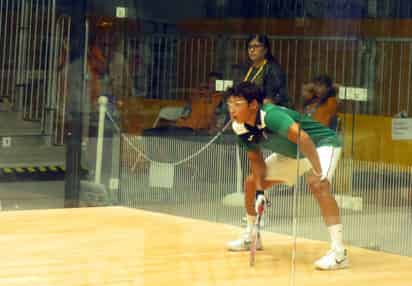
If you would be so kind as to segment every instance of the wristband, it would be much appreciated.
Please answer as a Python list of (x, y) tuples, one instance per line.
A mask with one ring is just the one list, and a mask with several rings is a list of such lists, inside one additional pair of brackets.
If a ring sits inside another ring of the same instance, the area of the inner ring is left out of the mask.
[(264, 191), (262, 190), (256, 190), (256, 194), (255, 198), (257, 199), (260, 195), (264, 195)]

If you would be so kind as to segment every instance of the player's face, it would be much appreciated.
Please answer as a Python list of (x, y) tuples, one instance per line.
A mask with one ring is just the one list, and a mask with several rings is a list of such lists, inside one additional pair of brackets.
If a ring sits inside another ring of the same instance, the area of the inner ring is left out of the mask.
[(238, 123), (244, 123), (249, 121), (250, 119), (255, 117), (256, 110), (255, 105), (257, 105), (253, 102), (249, 104), (246, 99), (240, 96), (230, 96), (227, 102), (231, 120), (235, 121)]
[(326, 95), (326, 94), (328, 90), (327, 86), (324, 84), (316, 83), (315, 85), (315, 89), (316, 93), (318, 96), (322, 96)]

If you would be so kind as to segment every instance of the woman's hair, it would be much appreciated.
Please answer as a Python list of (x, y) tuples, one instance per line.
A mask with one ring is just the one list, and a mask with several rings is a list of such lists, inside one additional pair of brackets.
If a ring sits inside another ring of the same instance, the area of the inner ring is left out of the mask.
[(337, 92), (337, 88), (334, 86), (333, 81), (331, 77), (325, 74), (323, 74), (315, 77), (312, 81), (313, 83), (326, 86), (327, 90), (326, 94), (322, 96), (320, 101), (321, 105), (323, 103), (330, 97), (336, 96)]
[(249, 37), (247, 41), (247, 46), (249, 45), (251, 41), (256, 40), (260, 43), (265, 47), (267, 51), (265, 55), (265, 59), (269, 61), (274, 61), (274, 57), (273, 56), (271, 53), (271, 49), (270, 42), (267, 36), (262, 34), (254, 34)]
[(251, 82), (245, 81), (247, 82), (242, 82), (235, 86), (235, 87), (227, 89), (227, 97), (233, 96), (237, 96), (242, 97), (249, 103), (255, 100), (260, 104), (264, 103), (263, 102), (263, 94), (260, 88), (255, 84)]
[(321, 74), (313, 78), (313, 83), (318, 84), (324, 85), (328, 88), (334, 87), (333, 86), (333, 82), (330, 76), (329, 76), (325, 74)]
[(208, 73), (207, 77), (209, 78), (214, 77), (221, 80), (222, 78), (223, 80), (223, 74), (219, 72), (213, 71), (212, 71)]

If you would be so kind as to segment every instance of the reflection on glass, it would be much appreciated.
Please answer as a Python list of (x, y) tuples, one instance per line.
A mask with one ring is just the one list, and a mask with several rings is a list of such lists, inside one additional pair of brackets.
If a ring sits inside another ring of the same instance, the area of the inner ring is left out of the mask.
[[(103, 207), (103, 214), (91, 209), (97, 220), (115, 224), (109, 232), (118, 233), (137, 230), (143, 232), (144, 266), (160, 265), (156, 272), (134, 271), (143, 265), (126, 267), (117, 274), (130, 283), (164, 284), (162, 279), (182, 284), (222, 285), (243, 283), (287, 285), (336, 284), (406, 285), (412, 252), (411, 230), (411, 178), (411, 107), (412, 43), (409, 30), (411, 6), (408, 1), (305, 0), (273, 1), (220, 0), (200, 1), (179, 0), (169, 1), (114, 1), (0, 0), (0, 138), (0, 207), (1, 211), (74, 207)], [(253, 269), (248, 266), (249, 246), (254, 236), (257, 250)], [(265, 205), (265, 210), (256, 233), (256, 207)], [(125, 239), (134, 235), (118, 235), (118, 245), (128, 245)], [(247, 97), (248, 89), (254, 90), (259, 99)], [(104, 285), (106, 281), (96, 279), (92, 284)], [(128, 249), (123, 258), (129, 257), (133, 251)], [(155, 212), (157, 219), (145, 211)]]

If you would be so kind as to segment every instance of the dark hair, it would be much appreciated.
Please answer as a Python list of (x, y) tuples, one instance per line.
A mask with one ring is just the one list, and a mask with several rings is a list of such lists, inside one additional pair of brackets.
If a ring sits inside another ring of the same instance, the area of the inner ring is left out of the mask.
[(209, 72), (207, 76), (208, 78), (213, 77), (217, 78), (218, 79), (223, 79), (223, 74), (218, 72), (212, 71), (210, 72)]
[(333, 82), (331, 77), (325, 74), (321, 74), (323, 75), (319, 75), (315, 77), (314, 77), (312, 81), (315, 83), (319, 84), (324, 85), (329, 88), (333, 87)]
[(271, 53), (271, 47), (270, 42), (267, 36), (262, 34), (256, 34), (249, 36), (249, 37), (247, 41), (247, 46), (249, 45), (251, 41), (256, 40), (264, 46), (267, 50), (265, 57), (266, 60), (270, 61), (274, 61), (274, 57), (273, 56)]
[(264, 96), (260, 88), (255, 84), (251, 82), (245, 81), (247, 82), (242, 82), (235, 86), (235, 87), (227, 89), (227, 97), (234, 96), (239, 96), (245, 98), (247, 101), (249, 103), (255, 100), (260, 104), (262, 104)]
[(333, 80), (332, 79), (329, 75), (323, 74), (321, 75), (319, 75), (313, 78), (312, 82), (316, 84), (325, 85), (327, 89), (327, 91), (325, 95), (321, 97), (320, 102), (321, 104), (325, 102), (330, 97), (336, 96), (337, 91), (333, 84)]

